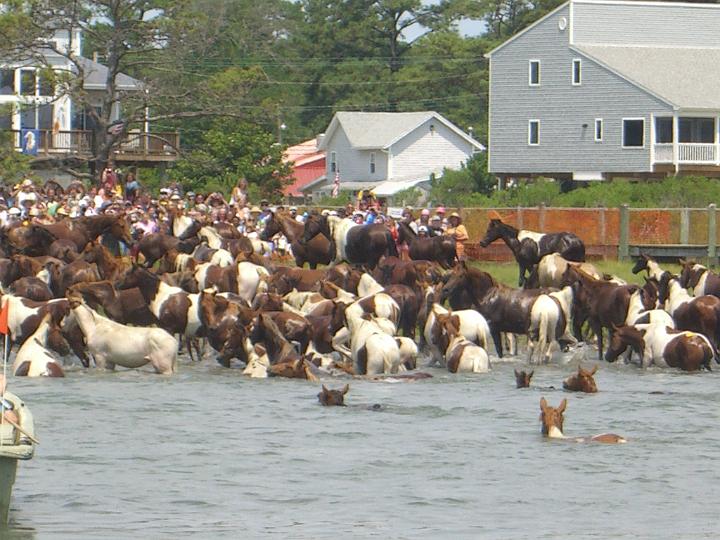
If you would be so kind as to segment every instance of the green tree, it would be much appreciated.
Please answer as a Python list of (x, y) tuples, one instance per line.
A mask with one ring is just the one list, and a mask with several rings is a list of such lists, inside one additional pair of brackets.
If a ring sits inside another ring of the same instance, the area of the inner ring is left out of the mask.
[(253, 124), (232, 122), (225, 120), (219, 120), (202, 135), (202, 142), (193, 150), (187, 153), (172, 171), (173, 176), (187, 188), (197, 191), (221, 191), (229, 193), (240, 177), (245, 177), (251, 185), (256, 185), (262, 195), (276, 200), (281, 197), (282, 189), (289, 181), (290, 166), (282, 162), (282, 149), (275, 141), (274, 135)]
[(479, 200), (492, 194), (496, 186), (496, 180), (487, 170), (487, 157), (486, 152), (479, 152), (472, 157), (458, 170), (445, 169), (441, 178), (434, 180), (431, 187), (431, 199), (437, 204), (468, 206), (474, 204), (479, 204)]

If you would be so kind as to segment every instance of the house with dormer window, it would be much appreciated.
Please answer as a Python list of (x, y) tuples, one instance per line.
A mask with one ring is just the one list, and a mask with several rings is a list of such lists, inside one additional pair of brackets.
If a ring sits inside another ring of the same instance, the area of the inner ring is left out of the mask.
[(570, 0), (488, 53), (490, 64), (489, 126), (489, 171), (501, 177), (545, 176), (564, 179), (597, 180), (618, 177), (656, 177), (678, 173), (695, 173), (720, 177), (720, 4), (603, 0)]

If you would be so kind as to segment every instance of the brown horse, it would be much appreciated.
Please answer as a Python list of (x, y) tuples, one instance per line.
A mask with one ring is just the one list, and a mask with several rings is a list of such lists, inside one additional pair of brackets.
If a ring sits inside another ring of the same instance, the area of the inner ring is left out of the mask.
[(287, 238), (291, 245), (292, 252), (298, 267), (303, 267), (307, 262), (311, 269), (316, 269), (318, 264), (327, 265), (334, 259), (335, 249), (331, 242), (323, 236), (317, 236), (306, 243), (302, 242), (304, 230), (304, 224), (298, 222), (289, 215), (279, 212), (273, 212), (259, 238), (264, 241), (270, 241), (276, 234), (281, 233)]
[(448, 281), (442, 288), (441, 303), (450, 296), (464, 292), (471, 301), (474, 307), (487, 319), (498, 355), (502, 357), (503, 352), (501, 336), (501, 332), (509, 332), (515, 334), (527, 334), (530, 324), (532, 307), (537, 297), (548, 291), (541, 289), (514, 289), (498, 283), (489, 273), (467, 267), (462, 260), (450, 274)]
[(86, 262), (96, 264), (101, 277), (104, 280), (114, 281), (128, 268), (128, 264), (125, 264), (122, 259), (116, 257), (104, 246), (98, 242), (92, 241), (86, 246), (81, 255)]
[(531, 380), (534, 374), (534, 370), (528, 373), (524, 371), (519, 371), (515, 368), (514, 373), (516, 381), (516, 388), (529, 388)]
[(420, 238), (406, 222), (398, 222), (398, 242), (407, 244), (409, 248), (409, 255), (412, 260), (424, 260), (437, 262), (444, 268), (449, 268), (453, 266), (457, 260), (456, 243), (455, 239), (451, 236), (447, 235), (437, 236), (430, 238)]
[(698, 332), (710, 339), (716, 349), (720, 344), (720, 298), (713, 295), (690, 297), (685, 288), (681, 286), (678, 279), (666, 271), (660, 278), (658, 300), (665, 306), (665, 310), (672, 316), (678, 329)]
[(340, 389), (329, 389), (324, 385), (322, 385), (322, 391), (317, 396), (321, 405), (326, 406), (345, 406), (344, 401), (344, 396), (349, 392), (349, 385), (346, 385)]
[(568, 440), (574, 442), (594, 442), (610, 444), (624, 443), (628, 441), (623, 437), (615, 434), (607, 433), (597, 435), (589, 437), (571, 438), (566, 437), (563, 432), (564, 415), (567, 405), (567, 399), (563, 399), (559, 406), (555, 408), (548, 405), (543, 396), (540, 401), (541, 416), (540, 417), (542, 435), (548, 438)]
[(109, 281), (99, 281), (90, 283), (79, 283), (70, 287), (67, 292), (67, 296), (81, 296), (86, 303), (94, 310), (102, 309), (106, 316), (120, 324), (140, 326), (152, 326), (158, 323), (157, 319), (150, 311), (139, 289), (135, 288), (117, 291)]
[(13, 249), (17, 252), (30, 256), (35, 256), (44, 255), (48, 253), (49, 248), (56, 239), (55, 235), (40, 225), (30, 224), (32, 225), (18, 227), (11, 229), (8, 233), (8, 240)]
[(111, 235), (115, 240), (124, 242), (128, 246), (132, 245), (132, 241), (129, 227), (123, 215), (99, 215), (101, 216), (83, 217), (47, 225), (39, 225), (57, 239), (71, 240), (79, 252), (83, 250), (88, 243), (96, 239), (101, 235)]
[(597, 365), (590, 371), (586, 370), (579, 366), (578, 367), (578, 372), (570, 376), (563, 381), (563, 388), (568, 391), (591, 393), (597, 393), (597, 387), (594, 379), (594, 375), (597, 371), (598, 367)]

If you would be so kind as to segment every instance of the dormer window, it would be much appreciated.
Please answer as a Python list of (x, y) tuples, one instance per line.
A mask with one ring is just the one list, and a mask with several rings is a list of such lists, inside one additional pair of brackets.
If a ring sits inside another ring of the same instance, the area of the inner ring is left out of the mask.
[(540, 86), (540, 60), (529, 60), (529, 86)]

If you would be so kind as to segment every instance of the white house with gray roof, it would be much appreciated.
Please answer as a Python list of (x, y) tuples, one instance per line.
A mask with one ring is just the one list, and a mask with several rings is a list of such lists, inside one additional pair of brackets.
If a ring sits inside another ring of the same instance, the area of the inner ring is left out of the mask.
[(315, 196), (328, 193), (332, 190), (334, 179), (338, 175), (341, 190), (373, 189), (378, 196), (391, 196), (399, 191), (429, 183), (431, 175), (440, 176), (444, 168), (459, 169), (475, 152), (484, 150), (484, 146), (435, 111), (414, 112), (339, 112), (335, 114), (326, 131), (318, 140), (318, 149), (326, 153), (326, 175), (319, 180), (303, 188), (304, 192)]
[(647, 177), (681, 172), (720, 176), (720, 4), (600, 0), (570, 0), (485, 55), (490, 59), (489, 134), (489, 170), (501, 177), (545, 176), (589, 180), (626, 176)]

